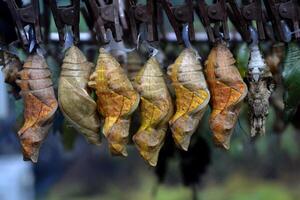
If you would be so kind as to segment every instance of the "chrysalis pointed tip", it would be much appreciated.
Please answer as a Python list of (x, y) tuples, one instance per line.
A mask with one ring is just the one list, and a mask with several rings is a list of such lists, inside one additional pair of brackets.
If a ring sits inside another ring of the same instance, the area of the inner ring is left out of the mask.
[(177, 145), (181, 150), (188, 151), (189, 146), (190, 142), (190, 140), (188, 139), (185, 139), (181, 140), (176, 140), (176, 143)]
[(175, 130), (171, 128), (171, 129), (173, 133), (173, 138), (177, 147), (185, 151), (188, 151), (189, 145), (190, 145), (191, 135), (184, 135), (184, 136), (180, 134), (175, 132)]
[(216, 145), (216, 146), (221, 148), (225, 150), (229, 150), (230, 148), (230, 144), (227, 142), (222, 142), (217, 144)]
[(225, 150), (229, 150), (230, 149), (230, 145), (228, 144), (223, 143), (225, 144), (222, 145)]
[(37, 164), (38, 159), (38, 155), (34, 154), (35, 155), (23, 155), (23, 160), (26, 161), (30, 161), (35, 164), (36, 162)]
[(119, 156), (127, 157), (128, 155), (126, 148), (122, 145), (118, 144), (111, 144), (110, 146), (110, 150), (112, 154), (112, 155)]
[(153, 167), (156, 167), (157, 163), (157, 159), (156, 161), (149, 160), (151, 161), (148, 161), (149, 165)]
[(141, 151), (140, 153), (142, 157), (150, 166), (155, 167), (157, 164), (158, 159), (158, 155), (159, 151), (154, 153), (154, 154), (150, 152), (145, 151)]
[(256, 136), (256, 134), (255, 133), (251, 133), (250, 137), (251, 135), (251, 138), (255, 138)]
[(229, 150), (230, 148), (230, 137), (228, 137), (221, 135), (214, 135), (213, 139), (215, 146), (222, 148), (226, 150)]

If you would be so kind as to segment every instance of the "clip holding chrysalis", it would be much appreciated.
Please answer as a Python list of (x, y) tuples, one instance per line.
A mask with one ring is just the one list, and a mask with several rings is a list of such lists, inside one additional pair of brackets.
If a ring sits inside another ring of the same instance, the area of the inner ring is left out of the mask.
[(207, 33), (209, 41), (212, 43), (214, 43), (221, 39), (220, 38), (220, 37), (226, 41), (230, 39), (229, 31), (227, 22), (228, 20), (227, 11), (226, 0), (218, 0), (214, 3), (210, 5), (207, 5), (204, 0), (197, 0), (197, 7), (196, 12), (200, 19)]
[(16, 24), (18, 35), (22, 44), (24, 48), (28, 49), (29, 53), (30, 53), (35, 49), (36, 45), (42, 43), (42, 38), (40, 25), (39, 12), (39, 1), (37, 0), (32, 0), (29, 4), (24, 7), (19, 7), (15, 0), (5, 0), (7, 4), (11, 14)]
[(299, 1), (295, 0), (290, 0), (288, 1), (280, 2), (279, 5), (277, 3), (278, 8), (278, 12), (283, 19), (288, 20), (289, 24), (291, 24), (293, 27), (293, 32), (295, 32), (295, 39), (296, 37), (297, 41), (300, 37), (300, 35), (299, 31), (296, 32), (294, 31), (298, 30), (299, 30), (300, 10), (300, 6)]
[(128, 12), (128, 16), (130, 24), (130, 30), (133, 42), (134, 43), (138, 42), (138, 32), (141, 27), (144, 27), (145, 29), (147, 41), (152, 42), (157, 40), (158, 38), (157, 22), (157, 1), (149, 0), (146, 1), (146, 5), (137, 4), (135, 0), (128, 0), (129, 7)]
[[(60, 45), (64, 45), (69, 41), (66, 41), (67, 37), (66, 34), (70, 34), (71, 32), (70, 30), (65, 27), (69, 25), (72, 29), (72, 37), (74, 38), (74, 42), (76, 45), (79, 41), (80, 34), (79, 31), (80, 10), (80, 0), (71, 0), (71, 4), (66, 6), (58, 6), (58, 4), (56, 0), (49, 0), (50, 7), (52, 11), (54, 20), (55, 23), (58, 31)], [(68, 44), (69, 47), (73, 45)]]
[(175, 33), (177, 40), (177, 41), (180, 45), (183, 41), (181, 33), (183, 28), (184, 24), (189, 24), (190, 29), (189, 30), (189, 36), (190, 40), (194, 40), (195, 38), (195, 34), (193, 22), (194, 20), (194, 10), (193, 1), (191, 0), (186, 0), (185, 3), (186, 4), (175, 6), (169, 1), (167, 0), (160, 0), (161, 7), (165, 12), (168, 19)]
[(107, 31), (109, 28), (112, 32), (113, 37), (117, 42), (122, 40), (123, 31), (120, 23), (119, 14), (119, 0), (113, 0), (109, 2), (111, 3), (105, 3), (109, 1), (88, 0), (83, 1), (85, 2), (88, 12), (95, 23), (93, 25), (93, 30), (95, 33), (97, 41), (102, 44), (106, 44), (109, 43), (109, 39), (107, 36)]

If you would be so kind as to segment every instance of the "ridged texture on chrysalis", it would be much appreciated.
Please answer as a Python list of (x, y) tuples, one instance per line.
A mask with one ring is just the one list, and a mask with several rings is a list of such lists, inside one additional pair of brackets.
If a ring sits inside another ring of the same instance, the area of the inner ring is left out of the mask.
[(207, 85), (204, 75), (202, 71), (202, 67), (198, 59), (198, 57), (195, 51), (191, 49), (184, 49), (174, 63), (168, 67), (168, 74), (171, 78), (172, 84), (175, 90), (176, 100), (176, 111), (174, 115), (169, 122), (173, 135), (174, 140), (178, 147), (184, 150), (187, 150), (190, 143), (191, 136), (195, 132), (200, 120), (202, 117), (207, 107), (210, 98), (210, 94)]
[(248, 70), (246, 76), (247, 83), (248, 87), (247, 102), (248, 100), (250, 118), (251, 132), (251, 136), (253, 137), (257, 135), (265, 135), (265, 124), (266, 118), (268, 114), (269, 104), (269, 98), (270, 98), (275, 86), (273, 78), (269, 68), (266, 64), (261, 54), (259, 47), (256, 45), (250, 47), (250, 58), (248, 66)]
[(241, 103), (247, 93), (247, 86), (243, 81), (239, 72), (235, 65), (235, 60), (229, 49), (228, 49), (224, 43), (219, 43), (214, 47), (212, 48), (205, 64), (206, 66), (205, 71), (208, 84), (210, 89), (211, 95), (211, 101), (212, 111), (210, 117), (210, 127), (212, 131), (215, 144), (228, 150), (230, 146), (230, 139), (234, 128), (237, 121), (241, 106)]
[(37, 162), (39, 153), (39, 150), (41, 145), (47, 136), (52, 124), (55, 112), (58, 106), (58, 104), (55, 95), (51, 78), (51, 73), (46, 63), (45, 59), (37, 54), (29, 56), (25, 62), (23, 66), (23, 70), (19, 72), (20, 79), (17, 80), (17, 84), (21, 87), (21, 95), (24, 101), (24, 123), (22, 127), (18, 132), (19, 137), (21, 141), (21, 145), (23, 150), (24, 160), (30, 160), (33, 162)]
[(63, 62), (62, 69), (59, 82), (58, 93), (58, 97), (60, 109), (67, 120), (79, 131), (83, 134), (89, 143), (98, 145), (101, 143), (100, 138), (100, 120), (97, 111), (97, 107), (96, 103), (90, 96), (90, 92), (88, 89), (88, 83), (90, 74), (93, 67), (93, 64), (87, 61), (85, 56), (83, 54), (76, 46), (72, 46), (66, 53)]
[(299, 80), (300, 74), (300, 48), (298, 44), (294, 42), (292, 42), (288, 44), (285, 60), (284, 58), (283, 66), (284, 68), (282, 74), (285, 91), (284, 90), (285, 118), (286, 120), (290, 120), (293, 116), (295, 113), (300, 103), (300, 78)]
[(134, 136), (133, 139), (142, 157), (152, 166), (156, 166), (160, 150), (164, 143), (165, 139), (168, 122), (173, 113), (172, 101), (164, 79), (163, 74), (160, 68), (158, 61), (152, 56), (142, 68), (137, 75), (134, 82), (134, 86), (139, 93), (141, 97), (140, 109), (141, 117), (141, 123), (140, 127), (137, 132)]
[(117, 61), (109, 54), (104, 51), (101, 47), (96, 69), (90, 77), (89, 86), (95, 89), (98, 98), (97, 101), (98, 110), (105, 119), (103, 130), (103, 134), (105, 135), (108, 140), (112, 154), (116, 155), (120, 155), (127, 156), (126, 145), (128, 141), (129, 128), (130, 122), (130, 116), (135, 110), (138, 106), (139, 102), (139, 97), (138, 93), (134, 90), (132, 85), (126, 74)]

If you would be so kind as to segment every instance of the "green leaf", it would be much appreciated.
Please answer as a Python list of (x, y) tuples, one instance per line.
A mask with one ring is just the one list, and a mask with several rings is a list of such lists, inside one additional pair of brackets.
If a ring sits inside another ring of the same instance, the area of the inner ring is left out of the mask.
[(246, 43), (243, 43), (237, 47), (234, 52), (234, 53), (236, 56), (236, 65), (242, 77), (245, 77), (245, 75), (247, 71), (247, 67), (250, 54), (249, 49)]
[(284, 68), (282, 74), (284, 87), (285, 89), (284, 93), (285, 113), (285, 120), (287, 121), (291, 119), (291, 118), (295, 113), (300, 102), (300, 52), (300, 48), (298, 44), (296, 43), (289, 43), (288, 46), (286, 56), (283, 65)]

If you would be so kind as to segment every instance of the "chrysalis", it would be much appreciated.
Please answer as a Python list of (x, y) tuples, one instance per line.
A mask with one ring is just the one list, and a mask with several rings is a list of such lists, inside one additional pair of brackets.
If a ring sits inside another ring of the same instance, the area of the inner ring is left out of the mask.
[(10, 53), (4, 51), (3, 53), (4, 55), (4, 64), (2, 69), (0, 70), (3, 72), (5, 80), (5, 82), (11, 86), (10, 94), (11, 93), (12, 93), (16, 99), (20, 98), (19, 94), (20, 90), (19, 86), (17, 85), (15, 81), (16, 81), (18, 73), (22, 68), (22, 63), (17, 56), (14, 55)]
[(161, 70), (158, 62), (155, 57), (151, 57), (138, 73), (135, 79), (134, 86), (140, 94), (141, 98), (141, 105), (140, 109), (141, 115), (141, 124), (139, 129), (135, 135), (134, 135), (133, 139), (141, 155), (151, 166), (156, 166), (160, 150), (164, 143), (168, 122), (173, 113), (172, 101), (164, 79), (163, 74)]
[(259, 135), (265, 135), (265, 121), (268, 114), (269, 104), (269, 99), (273, 91), (275, 86), (273, 78), (269, 68), (266, 64), (257, 45), (250, 47), (250, 58), (248, 66), (248, 69), (246, 77), (248, 89), (247, 99), (250, 111), (249, 112), (250, 116), (251, 134), (252, 137)]
[(247, 87), (245, 83), (244, 83), (238, 70), (235, 66), (235, 60), (229, 49), (228, 49), (224, 43), (218, 43), (212, 49), (205, 64), (206, 66), (205, 72), (211, 94), (211, 100), (212, 110), (210, 118), (210, 127), (212, 131), (215, 144), (229, 150), (230, 144), (230, 138), (234, 127), (237, 121), (241, 106), (241, 103), (247, 93)]
[(23, 151), (24, 159), (26, 160), (30, 160), (33, 162), (37, 162), (39, 153), (40, 146), (46, 138), (53, 121), (54, 115), (58, 105), (55, 95), (51, 78), (51, 73), (46, 63), (45, 59), (37, 54), (29, 56), (25, 62), (23, 66), (23, 70), (18, 73), (20, 79), (17, 80), (17, 84), (21, 87), (21, 95), (24, 101), (24, 123), (22, 128), (18, 132), (19, 138), (20, 138)]
[(295, 113), (300, 102), (299, 100), (300, 98), (300, 78), (299, 80), (300, 74), (300, 48), (298, 44), (294, 42), (290, 42), (288, 46), (285, 59), (284, 58), (283, 66), (284, 68), (282, 74), (285, 91), (284, 90), (285, 118), (286, 120), (290, 120), (291, 118)]
[(86, 58), (80, 50), (76, 46), (72, 46), (66, 53), (63, 62), (62, 69), (59, 82), (58, 93), (58, 97), (60, 109), (67, 120), (78, 130), (84, 135), (89, 143), (98, 145), (101, 143), (99, 134), (100, 130), (100, 122), (99, 117), (97, 111), (97, 107), (96, 103), (90, 96), (90, 92), (88, 89), (88, 82), (91, 71), (94, 65), (86, 60)]
[(172, 84), (175, 90), (176, 98), (176, 112), (169, 122), (173, 135), (174, 140), (178, 147), (184, 150), (187, 150), (190, 143), (191, 136), (195, 131), (208, 105), (210, 95), (204, 75), (202, 71), (202, 67), (198, 59), (196, 52), (192, 49), (184, 49), (174, 63), (168, 67), (168, 74), (171, 78)]
[(119, 155), (127, 156), (126, 145), (128, 141), (129, 128), (130, 122), (130, 116), (135, 110), (138, 106), (139, 102), (139, 97), (138, 93), (134, 90), (132, 85), (125, 73), (118, 62), (109, 54), (105, 52), (105, 50), (101, 48), (97, 63), (97, 66), (95, 72), (93, 72), (90, 78), (89, 86), (95, 89), (98, 98), (97, 101), (98, 111), (104, 116), (105, 120), (103, 129), (103, 133), (108, 140), (112, 154)]

